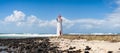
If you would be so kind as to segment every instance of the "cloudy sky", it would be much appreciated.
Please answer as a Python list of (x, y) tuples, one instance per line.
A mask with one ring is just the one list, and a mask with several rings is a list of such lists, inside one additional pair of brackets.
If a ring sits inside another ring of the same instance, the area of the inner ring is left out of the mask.
[(56, 33), (56, 19), (59, 14), (63, 15), (62, 16), (63, 22), (63, 32), (66, 33), (120, 33), (120, 0), (0, 0), (0, 33)]

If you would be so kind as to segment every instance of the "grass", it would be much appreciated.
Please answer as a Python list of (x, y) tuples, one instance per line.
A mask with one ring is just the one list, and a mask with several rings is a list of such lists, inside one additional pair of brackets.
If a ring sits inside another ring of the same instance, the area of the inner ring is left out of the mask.
[[(94, 40), (98, 40), (102, 41), (102, 40), (106, 41), (115, 42), (120, 42), (120, 35), (62, 35), (64, 36), (60, 36), (59, 38), (72, 39), (70, 40), (77, 39), (85, 39), (89, 41)], [(49, 37), (52, 38), (57, 38), (55, 37)]]

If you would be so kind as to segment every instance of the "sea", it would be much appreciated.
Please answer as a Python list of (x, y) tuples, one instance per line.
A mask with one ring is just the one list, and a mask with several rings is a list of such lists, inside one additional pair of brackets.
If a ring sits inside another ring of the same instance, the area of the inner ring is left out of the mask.
[(10, 34), (1, 33), (0, 35), (0, 39), (10, 39), (8, 38), (12, 39), (11, 38), (15, 39), (20, 38), (28, 38), (41, 37), (47, 37), (54, 36), (58, 36), (55, 34), (34, 34), (26, 33), (22, 33)]
[[(14, 39), (23, 38), (28, 38), (41, 37), (45, 37), (58, 36), (58, 35), (54, 33), (55, 34), (48, 34), (42, 33), (38, 34), (28, 33), (13, 33), (15, 34), (11, 33), (0, 33), (0, 39), (10, 39), (8, 38), (12, 39), (10, 38)], [(68, 35), (113, 35), (120, 34), (120, 33), (68, 33)]]

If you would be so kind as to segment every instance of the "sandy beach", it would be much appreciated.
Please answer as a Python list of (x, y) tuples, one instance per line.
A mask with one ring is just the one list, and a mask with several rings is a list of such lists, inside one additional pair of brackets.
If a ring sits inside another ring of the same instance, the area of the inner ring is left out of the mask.
[(84, 36), (73, 36), (69, 35), (71, 36), (54, 37), (45, 37), (31, 38), (15, 39), (0, 39), (0, 53), (11, 53), (9, 52), (16, 53), (120, 53), (120, 42), (119, 38), (120, 36), (116, 36), (118, 35), (114, 36), (115, 35), (108, 36), (86, 36), (88, 35)]
[(120, 53), (120, 42), (116, 42), (112, 43), (114, 42), (104, 41), (100, 41), (96, 40), (88, 41), (84, 39), (77, 40), (77, 39), (72, 40), (68, 39), (61, 38), (57, 39), (54, 38), (49, 40), (52, 42), (60, 43), (59, 44), (59, 50), (66, 50), (70, 48), (71, 47), (76, 47), (71, 51), (75, 51), (80, 49), (82, 52), (80, 53), (84, 53), (86, 46), (88, 46), (92, 49), (89, 50), (90, 53), (109, 53), (109, 51), (113, 53)]

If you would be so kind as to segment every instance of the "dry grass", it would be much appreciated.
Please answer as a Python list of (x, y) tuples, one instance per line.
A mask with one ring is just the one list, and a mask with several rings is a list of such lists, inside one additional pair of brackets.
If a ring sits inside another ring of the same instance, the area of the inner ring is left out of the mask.
[[(98, 40), (102, 41), (102, 40), (106, 41), (115, 42), (120, 42), (120, 35), (62, 35), (64, 36), (60, 36), (59, 38), (72, 39), (72, 40), (75, 39), (85, 39), (89, 41), (92, 40)], [(49, 37), (52, 38), (57, 38), (55, 37)]]

